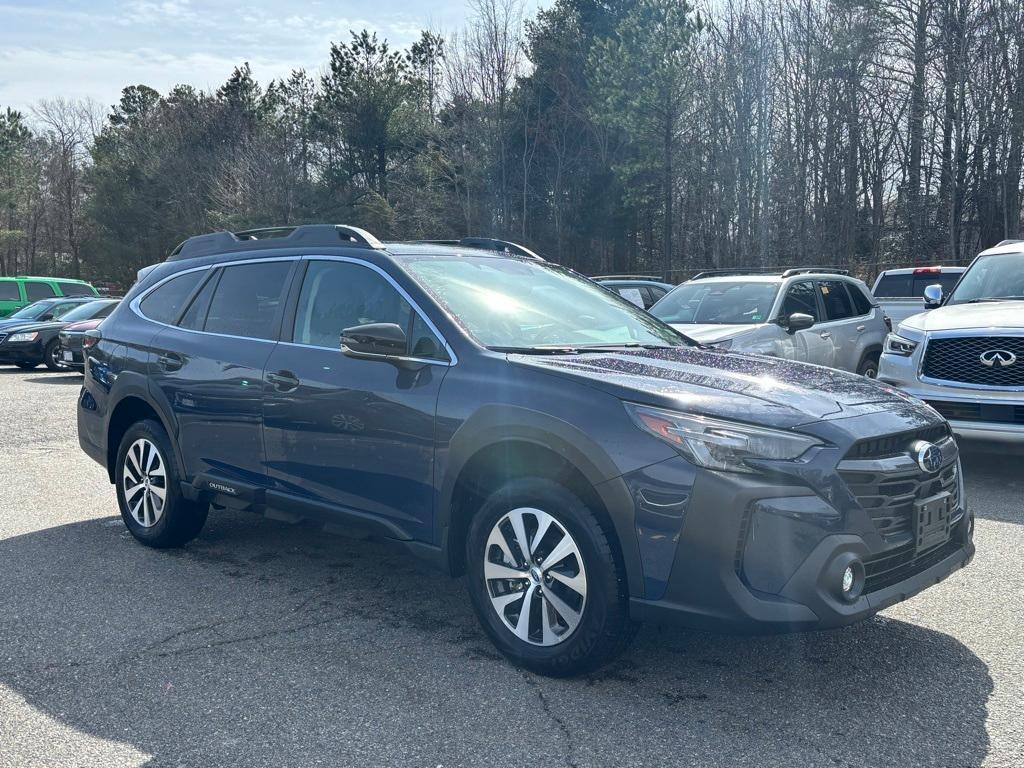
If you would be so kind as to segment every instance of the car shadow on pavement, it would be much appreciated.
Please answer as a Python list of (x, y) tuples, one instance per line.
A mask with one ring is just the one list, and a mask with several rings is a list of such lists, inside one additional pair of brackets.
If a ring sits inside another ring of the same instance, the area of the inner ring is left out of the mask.
[(61, 385), (76, 385), (81, 386), (83, 379), (80, 374), (68, 372), (55, 372), (44, 375), (24, 379), (27, 383), (38, 384)]
[(842, 630), (789, 636), (737, 637), (646, 627), (624, 657), (589, 677), (556, 681), (525, 673), (500, 658), (478, 627), (462, 585), (385, 543), (344, 538), (243, 513), (214, 513), (200, 538), (182, 550), (153, 551), (134, 543), (118, 518), (98, 518), (0, 540), (0, 738), (6, 722), (21, 727), (0, 751), (3, 765), (115, 765), (125, 749), (148, 765), (546, 765), (850, 765), (979, 766), (987, 753), (986, 706), (994, 685), (985, 664), (954, 637), (905, 622), (877, 618)]

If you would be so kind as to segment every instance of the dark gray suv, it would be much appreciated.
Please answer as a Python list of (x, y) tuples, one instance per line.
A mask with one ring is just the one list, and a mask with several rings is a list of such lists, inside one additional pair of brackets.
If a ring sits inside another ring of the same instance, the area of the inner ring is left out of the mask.
[(538, 260), (456, 246), (386, 243), (350, 226), (306, 226), (192, 238), (141, 280), (92, 338), (77, 412), (81, 446), (109, 472), (126, 526), (141, 543), (158, 548), (183, 544), (198, 534), (210, 509), (252, 508), (278, 517), (364, 529), (396, 541), (453, 574), (465, 574), (471, 600), (488, 636), (512, 660), (545, 674), (576, 674), (609, 659), (629, 640), (635, 620), (654, 619), (728, 630), (797, 630), (839, 626), (864, 618), (941, 580), (973, 557), (972, 518), (965, 510), (957, 447), (944, 420), (920, 402), (861, 376), (699, 346), (630, 303), (573, 272)]

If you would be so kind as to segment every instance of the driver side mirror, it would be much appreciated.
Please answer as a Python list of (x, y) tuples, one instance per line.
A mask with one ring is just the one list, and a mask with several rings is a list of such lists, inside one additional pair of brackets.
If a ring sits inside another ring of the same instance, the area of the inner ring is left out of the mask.
[(936, 308), (942, 305), (943, 297), (943, 290), (941, 285), (937, 284), (927, 286), (924, 290), (924, 305), (926, 310)]
[(405, 331), (396, 323), (373, 323), (346, 328), (341, 333), (341, 351), (349, 357), (365, 359), (378, 359), (407, 355), (407, 341)]
[(42, 314), (38, 319), (41, 322), (49, 321), (54, 319), (55, 315), (53, 311), (49, 311)]
[(793, 334), (799, 331), (811, 328), (816, 322), (814, 316), (802, 313), (794, 313), (785, 318), (781, 318), (780, 324), (789, 334)]

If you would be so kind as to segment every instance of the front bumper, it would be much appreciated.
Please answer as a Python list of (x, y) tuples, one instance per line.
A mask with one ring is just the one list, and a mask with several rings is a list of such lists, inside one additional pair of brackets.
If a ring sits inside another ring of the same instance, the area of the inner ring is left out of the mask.
[(15, 343), (5, 342), (0, 345), (0, 363), (41, 363), (43, 359), (43, 351), (41, 343), (37, 340), (32, 342), (23, 342)]
[(948, 421), (957, 436), (967, 439), (1008, 443), (1024, 443), (1024, 392), (1018, 391), (934, 383), (924, 380), (918, 375), (923, 344), (919, 345), (911, 357), (883, 354), (880, 362), (879, 381), (892, 385), (932, 406)]
[[(664, 484), (672, 464), (682, 486), (692, 483), (674, 535), (669, 538), (638, 507), (637, 526), (647, 587), (642, 597), (631, 598), (631, 615), (637, 619), (731, 632), (778, 632), (838, 627), (863, 619), (936, 583), (970, 562), (974, 554), (973, 525), (959, 489), (948, 540), (918, 551), (909, 530), (884, 534), (837, 472), (815, 470), (806, 476), (812, 484), (692, 469), (682, 458), (659, 465), (660, 481)], [(842, 572), (853, 562), (864, 573), (856, 600), (845, 599), (841, 593)], [(641, 506), (652, 484), (652, 467), (625, 478)], [(661, 584), (650, 578), (651, 572), (667, 574)], [(664, 541), (672, 541), (670, 556)], [(669, 499), (662, 484), (662, 499)]]

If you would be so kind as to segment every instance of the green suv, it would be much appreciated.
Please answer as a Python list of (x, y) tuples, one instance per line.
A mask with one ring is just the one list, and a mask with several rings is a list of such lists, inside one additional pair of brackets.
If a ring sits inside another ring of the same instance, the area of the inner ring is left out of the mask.
[(59, 297), (87, 297), (99, 295), (95, 288), (87, 282), (79, 280), (60, 278), (18, 276), (16, 277), (0, 277), (0, 317), (5, 317), (30, 303), (44, 299)]

